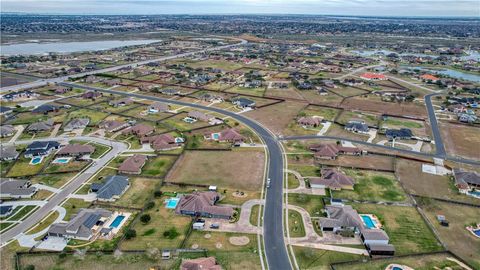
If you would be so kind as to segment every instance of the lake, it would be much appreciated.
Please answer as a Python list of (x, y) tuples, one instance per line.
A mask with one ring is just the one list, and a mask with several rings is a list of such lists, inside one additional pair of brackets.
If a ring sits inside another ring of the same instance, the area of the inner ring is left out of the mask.
[(461, 79), (470, 81), (475, 82), (480, 82), (480, 75), (473, 74), (460, 71), (451, 69), (431, 69), (423, 67), (418, 66), (410, 67), (402, 66), (402, 67), (414, 70), (416, 69), (424, 71), (428, 71), (428, 72), (447, 76), (453, 78)]
[[(351, 52), (360, 56), (367, 57), (384, 54), (385, 56), (392, 53), (394, 53), (400, 56), (405, 56), (426, 57), (437, 58), (438, 56), (439, 55), (435, 55), (420, 53), (398, 53), (394, 51), (381, 49), (377, 50), (352, 50)], [(476, 51), (465, 51), (466, 55), (461, 56), (457, 57), (462, 60), (471, 60), (480, 61), (480, 52)]]
[(156, 40), (149, 39), (145, 40), (127, 40), (123, 41), (119, 40), (99, 41), (79, 42), (63, 42), (41, 43), (26, 43), (6, 45), (1, 45), (0, 47), (1, 55), (30, 55), (47, 54), (51, 52), (58, 53), (68, 53), (97, 50), (106, 50), (119, 47), (149, 44), (152, 43), (159, 42), (162, 40)]

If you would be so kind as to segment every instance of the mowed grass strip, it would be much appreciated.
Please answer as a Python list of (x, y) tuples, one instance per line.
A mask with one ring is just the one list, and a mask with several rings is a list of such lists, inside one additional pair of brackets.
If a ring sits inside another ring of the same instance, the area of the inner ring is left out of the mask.
[(304, 237), (306, 234), (304, 225), (303, 220), (301, 215), (298, 211), (292, 210), (288, 210), (288, 224), (290, 235), (290, 237)]
[(390, 239), (390, 243), (395, 246), (396, 251), (396, 255), (402, 255), (426, 252), (440, 251), (444, 249), (442, 247), (421, 216), (414, 207), (392, 206), (369, 204), (351, 204), (360, 214), (373, 214), (377, 216), (382, 224), (385, 231), (388, 235)]

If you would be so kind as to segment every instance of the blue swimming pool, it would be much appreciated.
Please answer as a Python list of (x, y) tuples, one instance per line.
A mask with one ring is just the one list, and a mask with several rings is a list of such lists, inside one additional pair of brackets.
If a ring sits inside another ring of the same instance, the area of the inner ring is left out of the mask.
[(69, 162), (70, 160), (70, 158), (58, 158), (56, 159), (55, 159), (53, 163), (65, 164)]
[(480, 229), (476, 229), (478, 230), (473, 230), (473, 233), (479, 237), (480, 237)]
[(171, 209), (175, 209), (180, 199), (178, 198), (171, 198), (166, 200), (166, 208)]
[(187, 123), (192, 123), (196, 122), (196, 120), (192, 118), (187, 117), (182, 120)]
[(115, 228), (116, 228), (120, 225), (123, 220), (124, 220), (125, 216), (121, 215), (118, 215), (113, 221), (110, 225), (110, 227)]
[(402, 270), (404, 269), (396, 266), (395, 266), (391, 269), (394, 270)]
[(366, 227), (370, 229), (372, 228), (376, 228), (376, 224), (370, 216), (366, 215), (361, 215), (361, 217)]
[(31, 160), (30, 164), (35, 165), (40, 164), (42, 162), (43, 158), (44, 157), (35, 157)]
[(218, 140), (220, 136), (220, 134), (218, 133), (214, 133), (213, 132), (212, 137), (214, 140)]

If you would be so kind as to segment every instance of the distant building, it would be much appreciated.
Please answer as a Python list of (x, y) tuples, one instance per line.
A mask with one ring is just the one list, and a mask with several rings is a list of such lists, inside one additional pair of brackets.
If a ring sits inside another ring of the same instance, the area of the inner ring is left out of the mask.
[(9, 198), (17, 198), (15, 199), (24, 198), (31, 198), (37, 191), (37, 189), (31, 185), (31, 182), (27, 180), (7, 180), (3, 179), (1, 180), (0, 181), (0, 198), (4, 199)]
[(16, 133), (16, 129), (11, 125), (2, 125), (4, 126), (0, 126), (0, 137), (8, 137), (14, 135)]
[(67, 123), (63, 129), (65, 131), (71, 131), (77, 129), (81, 129), (86, 128), (89, 123), (90, 123), (90, 119), (88, 118), (76, 118)]
[(91, 145), (84, 144), (86, 145), (78, 144), (68, 144), (60, 149), (57, 153), (57, 155), (62, 156), (80, 157), (82, 156), (94, 154), (95, 148)]
[(36, 133), (40, 132), (49, 131), (52, 129), (54, 124), (53, 119), (48, 119), (50, 120), (38, 122), (30, 124), (27, 128), (26, 131), (30, 133)]
[(126, 129), (121, 132), (124, 134), (131, 134), (135, 135), (140, 138), (151, 134), (154, 132), (154, 128), (148, 125), (144, 124), (137, 124), (133, 126)]
[(118, 121), (114, 120), (106, 120), (99, 124), (99, 128), (105, 129), (105, 131), (110, 132), (115, 132), (120, 130), (129, 126), (128, 123)]
[(314, 152), (314, 157), (317, 159), (336, 159), (337, 156), (342, 155), (360, 155), (363, 153), (362, 152), (359, 148), (355, 147), (347, 147), (339, 145), (333, 144), (315, 144), (317, 145), (312, 145), (308, 148)]
[(465, 194), (475, 189), (480, 190), (480, 174), (476, 172), (470, 172), (466, 171), (457, 168), (452, 170), (454, 181), (455, 179), (455, 185), (459, 190), (460, 192)]
[(344, 129), (355, 133), (368, 134), (369, 132), (369, 128), (367, 124), (366, 123), (354, 120), (350, 120), (345, 126)]
[(239, 97), (241, 98), (236, 98), (232, 100), (232, 104), (233, 104), (240, 108), (255, 108), (256, 104), (255, 101), (251, 100), (247, 98)]
[(15, 146), (7, 146), (1, 145), (0, 148), (0, 160), (5, 161), (9, 161), (18, 159), (19, 153), (16, 149)]
[(170, 109), (168, 104), (161, 102), (156, 102), (149, 106), (148, 112), (151, 113), (160, 113), (169, 111), (169, 109)]
[(317, 117), (310, 117), (306, 116), (308, 117), (300, 117), (297, 121), (298, 124), (305, 127), (317, 127), (322, 124), (322, 119)]
[(339, 171), (334, 169), (327, 169), (321, 169), (321, 177), (315, 177), (309, 178), (311, 188), (328, 188), (331, 190), (339, 190), (344, 189), (353, 190), (355, 181), (350, 177)]
[(228, 129), (227, 129), (220, 132), (219, 139), (218, 138), (219, 141), (228, 142), (235, 144), (238, 144), (244, 141), (245, 139), (236, 129), (232, 128)]
[(359, 76), (365, 80), (371, 81), (375, 81), (386, 80), (388, 79), (385, 75), (377, 73), (365, 73)]

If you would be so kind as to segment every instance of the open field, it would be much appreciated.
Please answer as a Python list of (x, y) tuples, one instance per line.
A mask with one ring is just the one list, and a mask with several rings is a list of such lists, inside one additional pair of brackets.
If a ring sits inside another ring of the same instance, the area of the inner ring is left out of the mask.
[(453, 155), (465, 157), (475, 159), (480, 159), (479, 152), (480, 154), (480, 143), (479, 128), (463, 125), (454, 124), (446, 123), (441, 123), (440, 128), (444, 142), (447, 152)]
[(347, 261), (364, 259), (365, 256), (339, 252), (303, 247), (298, 247), (294, 246), (293, 248), (296, 259), (300, 269), (330, 270), (330, 264), (336, 262), (340, 262)]
[(150, 176), (160, 177), (164, 177), (177, 158), (178, 157), (172, 156), (159, 156), (155, 157), (149, 157), (149, 159), (143, 168), (142, 171), (141, 175)]
[(352, 200), (386, 201), (404, 201), (408, 198), (405, 193), (395, 178), (394, 174), (388, 173), (384, 173), (372, 171), (344, 170), (348, 176), (352, 177), (355, 181), (354, 190), (349, 190), (333, 191), (333, 197)]
[(394, 158), (386, 156), (382, 156), (376, 155), (371, 154), (371, 155), (358, 156), (344, 155), (338, 157), (334, 160), (319, 160), (315, 163), (333, 166), (341, 166), (347, 168), (349, 167), (354, 168), (368, 169), (375, 170), (389, 170), (394, 171)]
[[(441, 240), (444, 241), (450, 251), (469, 263), (475, 269), (480, 269), (480, 247), (479, 238), (474, 236), (471, 232), (467, 231), (465, 227), (479, 222), (478, 218), (480, 217), (480, 208), (465, 206), (437, 201), (425, 200), (421, 200), (422, 206), (428, 218), (438, 232)], [(447, 227), (441, 226), (437, 219), (437, 215), (444, 215), (449, 222), (449, 226)]]
[(384, 113), (396, 115), (411, 116), (416, 116), (426, 118), (427, 114), (426, 110), (424, 106), (417, 105), (413, 103), (401, 103), (401, 104), (389, 102), (384, 102), (378, 99), (376, 100), (371, 97), (366, 98), (360, 97), (353, 97), (345, 100), (342, 104), (342, 108), (347, 108), (351, 110), (358, 110), (374, 112), (379, 113)]
[(228, 188), (254, 191), (259, 189), (262, 182), (263, 174), (264, 155), (262, 151), (254, 150), (246, 151), (211, 151), (207, 152), (201, 151), (185, 151), (183, 155), (179, 158), (165, 179), (170, 182), (209, 185), (216, 185), (221, 189)]
[(297, 114), (301, 110), (304, 105), (303, 103), (293, 102), (286, 101), (278, 104), (266, 107), (245, 113), (245, 115), (253, 119), (258, 121), (264, 125), (268, 128), (273, 132), (277, 134), (281, 134), (288, 125)]
[[(246, 234), (219, 232), (196, 231), (192, 231), (185, 245), (185, 248), (189, 248), (196, 247), (199, 249), (215, 250), (219, 250), (224, 251), (224, 250), (233, 251), (251, 251), (256, 250), (258, 246), (257, 242), (256, 235)], [(249, 243), (243, 246), (239, 245), (234, 245), (229, 242), (229, 237), (246, 237), (249, 239)]]
[(224, 92), (232, 93), (241, 94), (258, 96), (260, 97), (264, 96), (265, 91), (265, 87), (251, 88), (247, 88), (239, 86), (235, 86), (231, 88), (229, 88)]
[(131, 207), (142, 208), (147, 201), (150, 195), (153, 191), (155, 186), (159, 184), (159, 180), (155, 179), (136, 177), (129, 177), (130, 186), (127, 190), (114, 204), (120, 206)]
[(68, 181), (72, 178), (74, 177), (75, 173), (63, 173), (59, 174), (41, 175), (37, 175), (31, 178), (30, 180), (33, 184), (38, 183), (39, 183), (58, 188), (62, 186)]
[(311, 104), (324, 105), (332, 106), (336, 107), (340, 105), (343, 99), (343, 97), (333, 93), (329, 92), (328, 95), (319, 95), (316, 91), (306, 90), (302, 90), (304, 91), (299, 91), (299, 92), (305, 100), (308, 100)]
[(335, 269), (340, 270), (383, 270), (390, 264), (396, 264), (405, 265), (413, 268), (417, 270), (445, 269), (460, 270), (465, 269), (456, 263), (446, 259), (452, 257), (447, 253), (439, 253), (441, 254), (424, 255), (403, 257), (401, 258), (389, 258), (377, 260), (369, 260), (365, 262), (360, 262), (348, 264), (338, 265), (335, 266)]
[(401, 255), (418, 253), (422, 252), (441, 251), (442, 247), (437, 241), (421, 216), (414, 207), (394, 206), (390, 206), (370, 204), (351, 204), (360, 214), (373, 214), (378, 217), (390, 239), (390, 243), (395, 246), (396, 251), (395, 255)]

